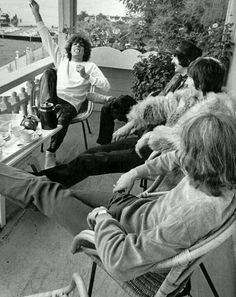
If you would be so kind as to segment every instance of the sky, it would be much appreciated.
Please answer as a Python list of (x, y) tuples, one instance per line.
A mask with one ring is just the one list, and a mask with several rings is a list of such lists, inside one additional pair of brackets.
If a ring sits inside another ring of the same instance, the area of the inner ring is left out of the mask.
[[(77, 0), (77, 12), (85, 11), (89, 14), (96, 14), (101, 13), (111, 15), (115, 15), (125, 16), (126, 12), (124, 5), (118, 0)], [(0, 0), (0, 7), (2, 11), (8, 13), (11, 17), (15, 14), (17, 14), (18, 18), (22, 19), (22, 25), (29, 25), (34, 24), (34, 19), (32, 15), (28, 4), (30, 0)], [(45, 21), (46, 25), (53, 25), (58, 26), (58, 0), (39, 0), (37, 1), (40, 6), (40, 11), (44, 21)]]

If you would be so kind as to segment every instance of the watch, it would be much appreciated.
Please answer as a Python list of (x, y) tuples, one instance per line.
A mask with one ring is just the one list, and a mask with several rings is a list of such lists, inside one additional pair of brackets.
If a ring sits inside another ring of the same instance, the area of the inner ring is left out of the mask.
[(108, 214), (108, 211), (105, 209), (101, 209), (103, 210), (100, 210), (96, 213), (95, 218), (96, 219), (98, 215), (104, 214)]

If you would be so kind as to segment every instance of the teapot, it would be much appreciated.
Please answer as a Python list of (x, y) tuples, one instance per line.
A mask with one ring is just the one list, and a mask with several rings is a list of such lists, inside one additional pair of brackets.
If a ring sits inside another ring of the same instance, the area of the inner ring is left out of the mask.
[(52, 103), (46, 102), (41, 105), (40, 104), (39, 110), (36, 106), (32, 106), (32, 109), (37, 112), (36, 113), (41, 122), (41, 125), (42, 129), (47, 130), (55, 129), (57, 126), (58, 122), (58, 118), (60, 117), (62, 110), (62, 109), (61, 105), (57, 104), (55, 107)]

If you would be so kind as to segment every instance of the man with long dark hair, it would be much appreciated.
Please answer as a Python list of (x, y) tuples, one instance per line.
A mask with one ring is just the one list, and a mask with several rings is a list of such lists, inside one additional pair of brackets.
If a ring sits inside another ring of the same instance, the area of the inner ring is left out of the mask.
[(91, 85), (103, 90), (104, 91), (108, 91), (110, 87), (108, 80), (94, 63), (88, 62), (91, 52), (91, 46), (90, 42), (86, 36), (81, 34), (76, 34), (69, 39), (65, 47), (66, 52), (66, 56), (63, 55), (58, 46), (51, 37), (49, 32), (42, 20), (42, 18), (39, 12), (39, 6), (36, 1), (32, 0), (30, 5), (37, 24), (38, 30), (44, 46), (52, 58), (57, 69), (48, 69), (42, 76), (40, 86), (40, 103), (49, 102), (55, 104), (60, 104), (62, 107), (62, 113), (59, 119), (60, 123), (63, 127), (56, 135), (52, 137), (50, 145), (46, 152), (45, 163), (45, 168), (56, 166), (56, 157), (55, 153), (63, 141), (71, 121), (77, 114), (86, 98), (86, 96), (90, 89)]

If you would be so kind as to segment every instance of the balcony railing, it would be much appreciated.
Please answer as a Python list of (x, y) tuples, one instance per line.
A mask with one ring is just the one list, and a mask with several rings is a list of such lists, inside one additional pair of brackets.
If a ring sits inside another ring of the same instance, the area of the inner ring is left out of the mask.
[(44, 70), (53, 65), (52, 59), (49, 57), (39, 61), (21, 68), (13, 72), (8, 73), (1, 81), (0, 86), (0, 113), (19, 113), (26, 114), (31, 112), (29, 103), (30, 99), (31, 91), (33, 86), (38, 83), (37, 76), (41, 74)]

